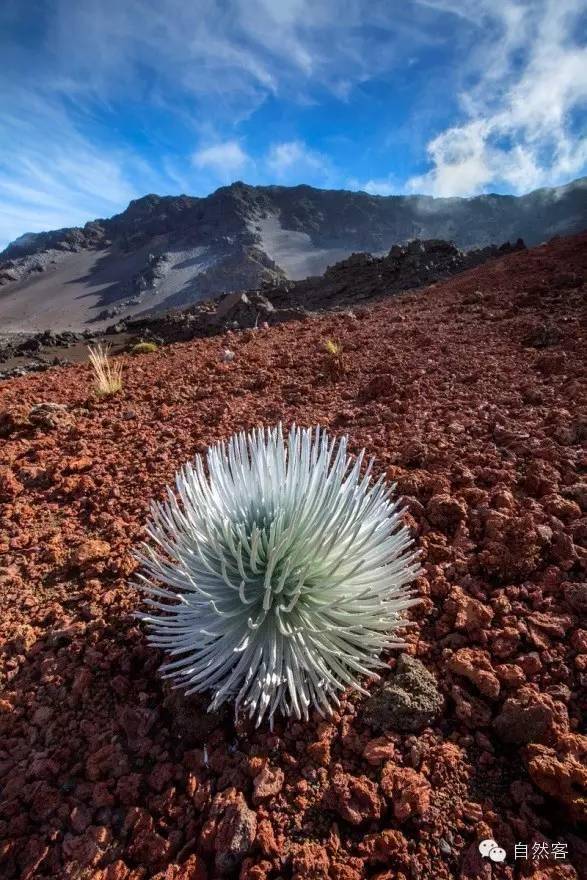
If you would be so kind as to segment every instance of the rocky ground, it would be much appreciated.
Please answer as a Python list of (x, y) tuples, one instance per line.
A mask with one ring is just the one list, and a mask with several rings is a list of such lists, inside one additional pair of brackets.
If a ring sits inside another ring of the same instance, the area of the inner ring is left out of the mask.
[[(587, 863), (582, 829), (587, 818), (587, 738), (581, 734), (587, 678), (587, 530), (584, 464), (586, 366), (584, 316), (587, 235), (503, 257), (428, 289), (390, 298), (366, 308), (170, 346), (150, 355), (125, 359), (124, 392), (108, 401), (93, 399), (88, 366), (63, 367), (4, 383), (0, 389), (0, 600), (2, 617), (0, 665), (0, 875), (7, 878), (90, 878), (94, 880), (207, 880), (230, 876), (250, 880), (424, 880), (531, 877), (535, 880), (575, 879)], [(205, 699), (185, 699), (164, 687), (156, 671), (161, 660), (135, 619), (132, 548), (140, 540), (150, 501), (159, 496), (181, 462), (232, 431), (282, 419), (348, 433), (354, 451), (366, 446), (405, 498), (424, 566), (404, 657), (390, 656), (385, 688), (370, 682), (371, 699), (347, 695), (335, 717), (306, 724), (278, 722), (272, 733), (226, 715), (205, 715)], [(481, 859), (477, 842), (492, 836), (508, 853), (502, 864)], [(344, 364), (332, 365), (323, 344), (330, 338), (344, 344)], [(514, 859), (514, 844), (528, 845), (529, 859)], [(221, 355), (227, 347), (235, 354), (228, 364)]]
[[(120, 317), (105, 329), (79, 332), (74, 331), (0, 334), (0, 380), (46, 370), (51, 366), (87, 360), (88, 342), (98, 340), (113, 347), (116, 354), (140, 341), (153, 341), (158, 344), (181, 341), (218, 334), (230, 329), (252, 328), (264, 324), (276, 324), (354, 305), (436, 282), (492, 259), (525, 248), (523, 240), (464, 252), (447, 240), (415, 240), (403, 246), (394, 245), (386, 255), (378, 257), (368, 253), (357, 253), (329, 267), (323, 275), (296, 282), (284, 280), (245, 292), (239, 290), (200, 302), (186, 309), (174, 309), (160, 316)], [(115, 309), (105, 317), (114, 317), (117, 313)]]

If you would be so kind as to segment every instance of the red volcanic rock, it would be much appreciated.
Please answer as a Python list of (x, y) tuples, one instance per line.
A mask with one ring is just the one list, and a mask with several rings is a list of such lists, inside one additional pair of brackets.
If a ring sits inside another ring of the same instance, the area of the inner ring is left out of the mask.
[(110, 844), (112, 837), (110, 830), (103, 826), (90, 826), (84, 834), (80, 835), (65, 834), (62, 847), (64, 857), (69, 860), (78, 863), (80, 867), (85, 868), (97, 865)]
[(155, 792), (162, 792), (167, 786), (173, 778), (175, 768), (173, 764), (169, 762), (157, 764), (150, 774), (148, 780), (149, 785)]
[(23, 405), (14, 404), (0, 411), (0, 437), (8, 437), (17, 432), (31, 427), (28, 417), (29, 408)]
[(353, 776), (339, 769), (334, 771), (330, 782), (325, 792), (323, 800), (324, 807), (337, 813), (346, 821), (353, 825), (358, 825), (367, 820), (378, 819), (381, 813), (381, 799), (376, 784), (365, 776)]
[(381, 788), (392, 804), (394, 816), (398, 821), (402, 822), (413, 816), (424, 817), (429, 809), (430, 803), (431, 787), (424, 776), (411, 768), (398, 767), (392, 762), (388, 762), (384, 767), (381, 778)]
[(319, 739), (307, 746), (307, 753), (311, 760), (322, 766), (327, 766), (331, 758), (331, 743), (336, 733), (336, 728), (330, 724), (324, 723), (319, 725), (318, 729)]
[(386, 737), (379, 737), (368, 742), (363, 749), (363, 757), (370, 765), (377, 766), (387, 761), (393, 759), (395, 752), (395, 744)]
[(463, 648), (456, 652), (448, 662), (448, 669), (455, 674), (466, 678), (473, 683), (482, 695), (495, 699), (500, 695), (500, 685), (494, 669), (489, 659), (488, 653), (478, 649)]
[(564, 522), (569, 522), (580, 517), (582, 512), (580, 506), (574, 501), (553, 494), (549, 495), (542, 499), (542, 503), (546, 511)]
[(266, 799), (275, 796), (281, 791), (284, 781), (284, 772), (279, 768), (272, 768), (267, 764), (253, 780), (253, 803), (257, 804)]
[(568, 727), (568, 717), (563, 705), (554, 701), (549, 695), (540, 693), (527, 685), (505, 701), (499, 715), (495, 718), (494, 726), (500, 738), (507, 742), (520, 744), (535, 743), (552, 744)]
[(376, 834), (366, 835), (359, 845), (359, 851), (369, 864), (374, 865), (381, 864), (385, 865), (402, 864), (408, 857), (408, 846), (405, 836), (398, 830), (389, 829)]
[(91, 824), (92, 814), (84, 805), (79, 805), (74, 807), (70, 815), (70, 823), (74, 832), (81, 833)]
[(456, 715), (465, 726), (470, 729), (483, 728), (487, 727), (491, 720), (492, 714), (491, 709), (483, 700), (468, 693), (458, 685), (454, 685), (450, 692), (455, 704), (455, 711)]
[(444, 611), (454, 617), (454, 627), (459, 630), (471, 631), (489, 626), (494, 616), (494, 611), (473, 597), (466, 595), (460, 587), (453, 587), (444, 605)]
[(258, 821), (257, 828), (256, 843), (265, 856), (272, 857), (279, 855), (282, 848), (276, 838), (275, 833), (270, 821), (267, 819), (262, 819)]
[(128, 765), (126, 756), (118, 745), (108, 743), (89, 756), (86, 765), (87, 778), (91, 780), (96, 780), (107, 777), (112, 778), (118, 778), (126, 773)]
[(11, 501), (21, 494), (24, 488), (22, 484), (11, 470), (7, 468), (3, 469), (0, 469), (0, 502), (7, 502)]
[(587, 737), (576, 734), (568, 734), (559, 739), (554, 747), (533, 744), (528, 747), (528, 771), (531, 779), (540, 789), (563, 803), (568, 808), (571, 818), (581, 823), (587, 820)]
[(145, 810), (134, 806), (129, 810), (125, 823), (125, 827), (130, 833), (130, 841), (127, 846), (126, 851), (127, 856), (134, 861), (145, 865), (151, 872), (162, 866), (168, 858), (170, 851), (170, 843), (156, 829), (153, 817)]
[(170, 864), (165, 871), (163, 871), (154, 876), (154, 880), (208, 880), (209, 875), (204, 860), (200, 855), (192, 854), (185, 861), (180, 864)]
[[(570, 843), (565, 863), (530, 863), (522, 871), (538, 880), (574, 879), (586, 856), (572, 823), (584, 815), (586, 747), (578, 732), (587, 682), (587, 549), (587, 485), (582, 477), (586, 364), (582, 325), (587, 267), (586, 234), (501, 258), (426, 289), (383, 298), (362, 308), (359, 321), (331, 311), (300, 322), (171, 345), (145, 360), (126, 358), (123, 393), (99, 402), (87, 400), (88, 368), (74, 365), (0, 383), (0, 875), (3, 880), (214, 880), (268, 880), (296, 876), (298, 880), (407, 880), (486, 880), (520, 866), (497, 866), (479, 855), (478, 840), (494, 835), (511, 854), (515, 840), (531, 841), (536, 829), (548, 829), (548, 839)], [(332, 717), (300, 723), (275, 717), (274, 731), (233, 717), (233, 706), (208, 714), (209, 694), (184, 696), (157, 674), (164, 653), (150, 647), (133, 614), (139, 607), (132, 552), (142, 538), (150, 501), (162, 495), (179, 465), (221, 440), (260, 421), (322, 425), (348, 434), (351, 451), (375, 456), (374, 473), (397, 483), (424, 570), (414, 586), (423, 601), (409, 610), (404, 652), (384, 651), (380, 683), (364, 678), (369, 695), (343, 692)], [(344, 381), (324, 383), (321, 349), (327, 338), (341, 339), (347, 360)], [(561, 333), (557, 344), (538, 350), (521, 345), (528, 327), (555, 325)], [(563, 372), (535, 367), (539, 356), (563, 351)], [(232, 364), (219, 363), (225, 348), (236, 352)], [(564, 275), (573, 281), (562, 289), (551, 282)]]
[(492, 656), (501, 659), (511, 657), (516, 651), (520, 642), (520, 635), (517, 629), (509, 627), (500, 631), (496, 631), (491, 640), (491, 650)]
[(429, 521), (434, 525), (445, 531), (452, 532), (455, 530), (459, 523), (466, 519), (467, 513), (467, 509), (465, 504), (447, 494), (439, 494), (432, 497), (429, 501), (426, 508), (426, 514)]
[(328, 854), (325, 848), (317, 843), (307, 841), (301, 845), (300, 849), (294, 856), (292, 860), (292, 867), (293, 873), (292, 880), (305, 880), (310, 877), (316, 880), (329, 880), (329, 872), (330, 862)]
[(576, 582), (566, 582), (563, 586), (564, 597), (569, 606), (576, 612), (580, 614), (587, 614), (587, 582), (580, 583)]
[(94, 563), (109, 558), (111, 551), (111, 547), (107, 542), (97, 539), (93, 539), (83, 543), (72, 552), (71, 557), (72, 564), (82, 569), (89, 567)]
[(541, 535), (532, 518), (528, 515), (517, 517), (510, 517), (491, 511), (485, 522), (486, 535), (482, 550), (479, 554), (479, 561), (484, 571), (491, 576), (506, 580), (513, 580), (529, 576), (536, 570), (540, 559), (542, 543)]
[(92, 681), (92, 673), (87, 667), (83, 667), (76, 675), (71, 689), (73, 694), (82, 698), (87, 693)]

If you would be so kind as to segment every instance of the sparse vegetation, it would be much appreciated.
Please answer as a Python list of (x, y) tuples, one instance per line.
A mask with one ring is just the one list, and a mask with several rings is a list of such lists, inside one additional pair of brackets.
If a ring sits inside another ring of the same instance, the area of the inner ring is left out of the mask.
[(122, 371), (123, 367), (121, 361), (112, 361), (110, 357), (110, 346), (103, 346), (100, 342), (94, 346), (89, 346), (89, 359), (94, 373), (96, 394), (100, 397), (105, 397), (113, 395), (121, 391), (122, 387)]
[(130, 352), (132, 355), (147, 354), (153, 353), (157, 351), (159, 347), (156, 343), (147, 341), (142, 341), (137, 343), (131, 347)]
[(337, 377), (344, 376), (346, 372), (346, 365), (344, 355), (344, 348), (341, 341), (329, 339), (324, 344), (324, 348), (327, 354), (327, 368), (332, 377)]

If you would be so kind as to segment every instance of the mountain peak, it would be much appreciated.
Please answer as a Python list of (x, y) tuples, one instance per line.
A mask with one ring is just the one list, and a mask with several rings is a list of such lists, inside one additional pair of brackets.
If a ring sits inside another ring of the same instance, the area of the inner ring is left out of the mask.
[[(115, 316), (181, 307), (223, 293), (319, 275), (327, 268), (357, 251), (383, 255), (395, 244), (404, 244), (413, 239), (441, 239), (454, 242), (459, 249), (471, 249), (523, 238), (529, 246), (558, 234), (578, 233), (587, 226), (585, 179), (553, 190), (540, 190), (520, 197), (489, 194), (472, 198), (435, 199), (421, 196), (373, 196), (366, 193), (318, 189), (308, 186), (254, 186), (238, 180), (206, 197), (149, 194), (131, 201), (124, 211), (108, 219), (92, 220), (84, 226), (22, 236), (0, 255), (0, 320), (6, 326), (18, 327), (24, 313), (44, 326), (80, 328), (90, 321), (110, 321)], [(29, 285), (33, 302), (22, 311)]]

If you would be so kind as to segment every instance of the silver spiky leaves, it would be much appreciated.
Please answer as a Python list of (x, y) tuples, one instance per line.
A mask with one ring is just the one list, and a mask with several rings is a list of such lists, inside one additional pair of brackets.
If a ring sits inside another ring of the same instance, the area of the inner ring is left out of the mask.
[(166, 502), (153, 504), (147, 531), (154, 544), (143, 544), (141, 584), (152, 612), (141, 617), (149, 625), (149, 642), (165, 650), (170, 658), (161, 671), (191, 692), (209, 690), (213, 693), (212, 710), (231, 698), (260, 723), (265, 715), (271, 720), (276, 712), (306, 719), (312, 706), (327, 714), (338, 701), (337, 692), (349, 686), (365, 692), (358, 679), (382, 666), (381, 651), (403, 644), (391, 635), (402, 623), (402, 612), (415, 601), (408, 587), (419, 568), (409, 535), (383, 478), (371, 483), (371, 463), (361, 475), (363, 452), (353, 462), (347, 454), (347, 441), (330, 439), (324, 430), (292, 428), (286, 440), (280, 427), (240, 434), (207, 450), (208, 476), (200, 456), (177, 472), (175, 492), (168, 488)]

